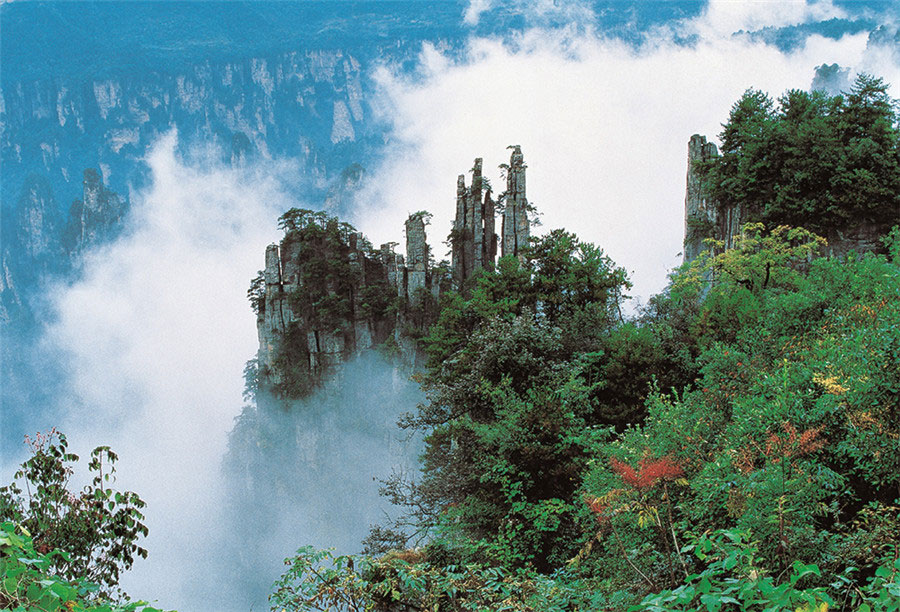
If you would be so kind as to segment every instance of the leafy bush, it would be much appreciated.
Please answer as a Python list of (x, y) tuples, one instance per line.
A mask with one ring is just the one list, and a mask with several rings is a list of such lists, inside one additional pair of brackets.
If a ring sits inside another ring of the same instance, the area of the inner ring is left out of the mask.
[(0, 521), (8, 521), (21, 526), (23, 533), (32, 537), (35, 550), (45, 556), (41, 570), (65, 580), (83, 580), (96, 585), (97, 596), (108, 597), (118, 593), (117, 585), (121, 571), (129, 569), (137, 556), (146, 558), (148, 552), (136, 543), (148, 533), (141, 511), (145, 504), (135, 493), (115, 491), (109, 483), (114, 482), (116, 454), (104, 445), (93, 450), (87, 468), (94, 475), (91, 483), (78, 492), (69, 490), (69, 481), (73, 473), (72, 464), (78, 461), (78, 457), (68, 451), (66, 437), (54, 429), (46, 434), (38, 433), (34, 439), (25, 437), (33, 452), (15, 475), (16, 481), (0, 489)]
[(705, 610), (709, 612), (728, 611), (782, 611), (825, 612), (831, 608), (857, 610), (861, 612), (900, 610), (900, 560), (887, 560), (877, 570), (875, 576), (864, 585), (858, 585), (846, 575), (839, 575), (832, 588), (809, 586), (810, 578), (823, 576), (816, 564), (805, 565), (799, 561), (794, 561), (784, 581), (779, 580), (758, 563), (756, 544), (748, 539), (745, 533), (734, 530), (726, 530), (703, 535), (680, 551), (694, 557), (705, 566), (704, 570), (686, 577), (685, 583), (677, 588), (647, 595), (639, 604), (629, 608), (629, 612), (657, 612)]
[(61, 550), (55, 549), (44, 552), (35, 549), (34, 542), (27, 529), (21, 526), (17, 527), (10, 521), (3, 521), (0, 526), (0, 608), (23, 612), (35, 610), (50, 612), (162, 612), (143, 601), (112, 603), (101, 595), (101, 586), (92, 582), (82, 575), (66, 579), (57, 575), (56, 569), (61, 564), (71, 563), (71, 555)]

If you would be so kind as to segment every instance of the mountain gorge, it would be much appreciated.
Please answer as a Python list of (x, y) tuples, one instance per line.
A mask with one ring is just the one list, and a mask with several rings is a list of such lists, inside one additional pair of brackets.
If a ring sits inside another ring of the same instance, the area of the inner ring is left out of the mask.
[[(141, 159), (148, 146), (165, 132), (176, 127), (186, 150), (200, 143), (227, 154), (233, 164), (257, 156), (268, 159), (290, 156), (299, 162), (298, 176), (304, 176), (304, 192), (323, 195), (348, 164), (365, 158), (366, 145), (376, 141), (364, 110), (360, 62), (342, 51), (323, 51), (215, 65), (205, 63), (184, 74), (156, 74), (96, 82), (72, 89), (52, 82), (21, 83), (3, 95), (4, 133), (22, 135), (3, 144), (4, 202), (18, 202), (9, 212), (34, 221), (13, 225), (7, 244), (43, 244), (45, 252), (56, 248), (64, 258), (73, 254), (72, 239), (64, 240), (61, 228), (68, 223), (78, 223), (79, 210), (68, 211), (71, 219), (66, 220), (66, 201), (75, 194), (85, 167), (98, 168), (107, 187), (123, 194), (142, 181)], [(7, 282), (9, 291), (26, 290), (27, 281), (15, 282), (15, 275), (33, 267), (13, 256), (18, 250), (5, 249), (4, 265), (13, 277)], [(120, 198), (117, 211), (108, 213), (121, 218), (128, 197)], [(49, 259), (47, 264), (61, 271), (66, 268)]]
[[(2, 418), (3, 472), (14, 484), (0, 488), (0, 600), (64, 609), (152, 612), (158, 607), (192, 610), (516, 610), (522, 612), (617, 610), (875, 610), (897, 589), (898, 487), (898, 230), (900, 155), (896, 93), (896, 8), (879, 1), (799, 3), (767, 15), (735, 3), (319, 1), (304, 2), (114, 3), (4, 2), (0, 77)], [(160, 601), (148, 605), (97, 590), (55, 550), (68, 550), (108, 586)], [(89, 464), (85, 474), (59, 432)], [(865, 73), (881, 60), (886, 80)]]

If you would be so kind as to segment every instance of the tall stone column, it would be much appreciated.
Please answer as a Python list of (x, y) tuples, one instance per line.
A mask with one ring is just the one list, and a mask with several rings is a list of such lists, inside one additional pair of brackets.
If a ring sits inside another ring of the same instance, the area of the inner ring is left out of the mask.
[(491, 196), (491, 190), (487, 189), (484, 197), (483, 212), (484, 225), (483, 230), (483, 265), (487, 267), (493, 267), (496, 261), (497, 249), (497, 238), (495, 232), (495, 204)]
[(428, 257), (428, 250), (425, 233), (425, 223), (421, 214), (412, 214), (405, 223), (406, 233), (406, 246), (407, 256), (406, 260), (407, 278), (406, 295), (412, 305), (417, 302), (417, 289), (426, 287), (426, 281)]
[(451, 267), (453, 275), (453, 285), (458, 288), (462, 283), (465, 277), (465, 240), (466, 224), (467, 192), (464, 175), (459, 175), (457, 181), (456, 215), (455, 216), (451, 238), (452, 249), (451, 254)]
[(259, 364), (265, 367), (268, 374), (268, 384), (275, 384), (281, 381), (280, 374), (274, 366), (274, 359), (277, 345), (286, 330), (287, 322), (284, 311), (284, 302), (285, 298), (282, 281), (281, 259), (279, 245), (271, 244), (266, 247), (265, 258), (265, 267), (263, 275), (265, 286), (264, 305), (261, 309), (262, 319), (257, 322), (259, 345), (257, 357)]
[(507, 174), (507, 181), (506, 202), (502, 221), (501, 238), (501, 256), (515, 256), (523, 260), (522, 250), (528, 245), (530, 233), (530, 222), (528, 216), (528, 204), (526, 196), (525, 165), (520, 145), (514, 145)]
[(474, 164), (472, 185), (470, 191), (469, 209), (472, 215), (468, 218), (472, 242), (471, 246), (472, 256), (472, 268), (469, 276), (483, 266), (483, 197), (482, 158), (476, 158)]
[(688, 145), (688, 164), (686, 182), (684, 240), (683, 258), (685, 262), (693, 261), (705, 248), (703, 242), (705, 238), (712, 237), (718, 232), (719, 220), (718, 204), (709, 197), (702, 185), (701, 178), (695, 167), (695, 161), (705, 161), (718, 157), (718, 151), (715, 143), (708, 143), (706, 137), (695, 133), (690, 139)]

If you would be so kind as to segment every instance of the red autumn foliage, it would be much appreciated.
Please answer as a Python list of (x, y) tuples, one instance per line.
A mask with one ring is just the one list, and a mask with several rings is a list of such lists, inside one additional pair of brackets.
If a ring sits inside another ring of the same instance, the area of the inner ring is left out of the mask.
[(589, 509), (596, 514), (596, 519), (601, 526), (606, 524), (609, 520), (609, 518), (606, 514), (606, 512), (609, 508), (609, 504), (604, 502), (599, 498), (595, 497), (585, 496), (584, 500)]
[(769, 431), (764, 448), (751, 439), (748, 445), (737, 449), (732, 459), (732, 464), (744, 474), (748, 474), (759, 468), (759, 459), (763, 458), (776, 466), (786, 459), (790, 460), (817, 452), (827, 445), (827, 439), (821, 436), (822, 427), (814, 427), (799, 433), (796, 427), (790, 422), (782, 422), (781, 427), (783, 434)]
[(622, 479), (625, 484), (633, 487), (638, 488), (639, 479), (638, 474), (632, 467), (624, 463), (613, 457), (610, 461), (612, 468)]
[(672, 480), (682, 477), (684, 473), (681, 467), (670, 457), (666, 456), (657, 460), (650, 457), (645, 457), (640, 460), (638, 470), (614, 458), (610, 459), (612, 468), (622, 479), (624, 483), (638, 490), (650, 489), (663, 480)]

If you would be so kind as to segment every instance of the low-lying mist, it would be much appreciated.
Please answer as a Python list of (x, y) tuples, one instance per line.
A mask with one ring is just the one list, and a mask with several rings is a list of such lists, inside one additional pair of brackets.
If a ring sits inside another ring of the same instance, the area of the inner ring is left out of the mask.
[[(122, 576), (122, 586), (130, 595), (183, 611), (267, 609), (266, 596), (281, 570), (281, 560), (302, 545), (336, 546), (343, 552), (357, 552), (369, 525), (381, 519), (377, 477), (388, 477), (393, 468), (414, 462), (415, 449), (403, 443), (394, 424), (400, 412), (416, 408), (416, 387), (383, 358), (370, 354), (348, 365), (339, 379), (311, 398), (283, 412), (242, 407), (243, 369), (257, 350), (256, 320), (245, 296), (249, 281), (263, 265), (266, 245), (278, 239), (276, 218), (291, 206), (311, 207), (293, 197), (303, 179), (290, 163), (268, 160), (265, 166), (230, 167), (215, 150), (181, 153), (174, 131), (157, 142), (145, 158), (151, 174), (147, 186), (130, 194), (132, 209), (120, 238), (86, 253), (77, 280), (48, 288), (50, 321), (36, 356), (61, 373), (60, 387), (66, 390), (53, 407), (37, 407), (28, 424), (38, 428), (50, 414), (61, 415), (53, 424), (68, 436), (70, 447), (83, 458), (97, 445), (109, 445), (119, 456), (116, 488), (135, 491), (145, 500), (148, 557)], [(24, 449), (4, 449), (2, 472), (8, 482)]]
[(412, 411), (424, 397), (417, 385), (409, 380), (409, 370), (395, 364), (376, 350), (369, 350), (339, 368), (337, 375), (309, 398), (285, 405), (263, 397), (257, 406), (245, 406), (231, 435), (225, 465), (228, 494), (226, 523), (231, 527), (216, 550), (227, 550), (224, 584), (234, 585), (235, 595), (258, 609), (283, 569), (281, 561), (303, 544), (335, 549), (341, 553), (359, 552), (370, 525), (383, 522), (390, 505), (378, 495), (379, 480), (397, 472), (414, 471), (421, 441), (400, 430), (395, 423), (402, 412)]

